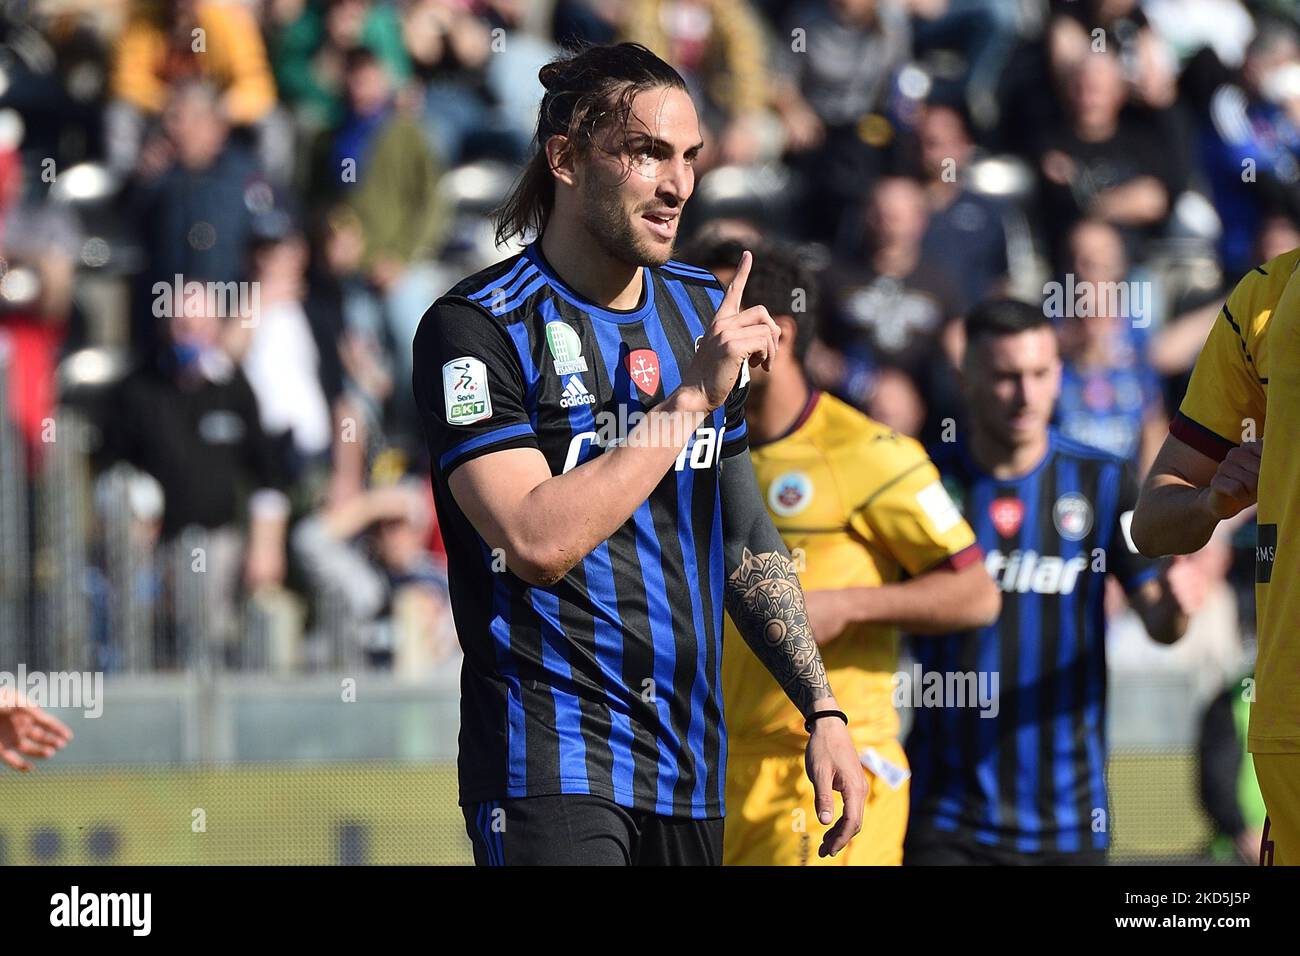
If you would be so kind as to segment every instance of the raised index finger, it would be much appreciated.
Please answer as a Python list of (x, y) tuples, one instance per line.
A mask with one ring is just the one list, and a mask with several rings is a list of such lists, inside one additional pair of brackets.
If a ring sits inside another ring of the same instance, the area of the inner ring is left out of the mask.
[(742, 254), (741, 260), (736, 273), (727, 289), (719, 309), (720, 314), (729, 315), (739, 312), (746, 283), (752, 263), (752, 254), (746, 249)]

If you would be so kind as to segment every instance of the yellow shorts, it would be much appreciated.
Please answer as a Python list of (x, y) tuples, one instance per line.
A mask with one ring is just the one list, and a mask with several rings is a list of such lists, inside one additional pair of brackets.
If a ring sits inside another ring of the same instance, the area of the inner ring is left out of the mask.
[(1292, 753), (1252, 754), (1258, 784), (1267, 812), (1261, 855), (1261, 865), (1284, 866), (1300, 865), (1300, 754)]
[[(862, 829), (846, 848), (834, 857), (818, 857), (818, 848), (827, 829), (816, 818), (813, 787), (806, 774), (803, 754), (759, 757), (731, 753), (728, 758), (723, 865), (820, 865), (839, 866), (902, 865), (902, 847), (908, 821), (909, 779), (893, 789), (883, 780), (863, 767), (869, 788)], [(878, 756), (901, 768), (907, 768), (906, 755), (897, 740), (875, 746)], [(843, 807), (836, 793), (836, 820)]]

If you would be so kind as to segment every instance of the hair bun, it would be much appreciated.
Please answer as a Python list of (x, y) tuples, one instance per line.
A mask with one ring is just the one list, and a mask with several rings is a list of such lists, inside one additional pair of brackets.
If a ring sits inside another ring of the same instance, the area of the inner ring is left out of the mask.
[(564, 63), (560, 62), (552, 62), (546, 64), (540, 68), (538, 75), (539, 80), (547, 91), (552, 91), (561, 83), (563, 71)]

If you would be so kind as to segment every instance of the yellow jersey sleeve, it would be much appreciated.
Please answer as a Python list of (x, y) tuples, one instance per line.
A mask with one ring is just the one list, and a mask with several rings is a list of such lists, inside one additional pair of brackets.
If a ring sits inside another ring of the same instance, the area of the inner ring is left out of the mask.
[(907, 573), (914, 576), (941, 566), (959, 568), (981, 558), (974, 534), (941, 482), (939, 473), (918, 443), (898, 435), (896, 448), (890, 449), (893, 476), (868, 494), (850, 516), (849, 523), (858, 533), (884, 547)]
[(1195, 365), (1185, 397), (1170, 427), (1171, 435), (1219, 462), (1241, 441), (1249, 419), (1253, 420), (1255, 434), (1262, 435), (1266, 397), (1260, 350), (1263, 331), (1285, 285), (1285, 274), (1279, 262), (1265, 264), (1276, 268), (1272, 273), (1255, 269), (1239, 282), (1220, 311)]

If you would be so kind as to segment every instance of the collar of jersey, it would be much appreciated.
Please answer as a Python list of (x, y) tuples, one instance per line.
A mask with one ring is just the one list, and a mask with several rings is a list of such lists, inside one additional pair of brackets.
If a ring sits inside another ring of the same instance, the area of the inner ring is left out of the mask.
[(1041, 460), (1031, 469), (1021, 474), (1005, 478), (996, 478), (989, 473), (975, 461), (964, 441), (958, 445), (958, 452), (968, 468), (973, 473), (993, 481), (1009, 484), (1019, 483), (1041, 472), (1051, 458), (1057, 446), (1057, 437), (1055, 428), (1049, 427), (1047, 448)]
[(646, 267), (641, 267), (643, 283), (642, 303), (634, 310), (615, 310), (598, 305), (565, 284), (540, 252), (540, 239), (526, 246), (525, 254), (542, 273), (553, 290), (573, 306), (587, 313), (593, 318), (617, 324), (640, 324), (654, 312), (654, 286), (650, 270)]
[(751, 437), (749, 443), (751, 448), (759, 448), (771, 446), (792, 436), (797, 432), (807, 423), (819, 402), (822, 393), (820, 389), (810, 387), (809, 394), (801, 411), (793, 423), (780, 434), (765, 442), (757, 442)]

